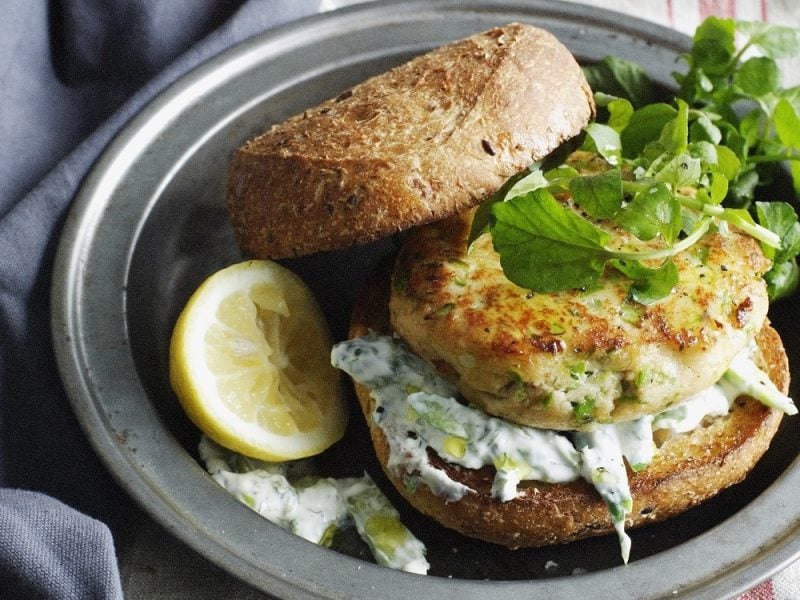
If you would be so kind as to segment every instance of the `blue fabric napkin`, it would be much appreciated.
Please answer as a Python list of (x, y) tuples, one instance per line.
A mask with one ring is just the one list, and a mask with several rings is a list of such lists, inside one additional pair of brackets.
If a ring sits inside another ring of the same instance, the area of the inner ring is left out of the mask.
[(6, 0), (0, 20), (0, 598), (119, 598), (121, 590), (112, 534), (126, 530), (129, 501), (94, 455), (71, 411), (55, 366), (49, 326), (49, 290), (52, 265), (60, 228), (81, 181), (110, 139), (155, 95), (193, 67), (235, 43), (275, 25), (320, 10), (318, 0), (20, 0)]
[(113, 541), (109, 529), (101, 523), (69, 507), (55, 499), (40, 493), (21, 490), (0, 490), (0, 506), (3, 512), (0, 521), (0, 542), (2, 546), (0, 566), (0, 588), (5, 598), (117, 598), (122, 596), (119, 574), (116, 566)]

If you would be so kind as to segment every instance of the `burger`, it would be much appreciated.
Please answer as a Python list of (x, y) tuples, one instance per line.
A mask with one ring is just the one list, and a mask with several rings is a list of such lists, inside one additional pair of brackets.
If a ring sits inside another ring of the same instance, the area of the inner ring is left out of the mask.
[[(603, 146), (580, 144), (598, 109), (582, 70), (568, 50), (546, 30), (514, 22), (439, 48), (364, 82), (269, 129), (237, 150), (228, 171), (228, 205), (239, 245), (248, 256), (278, 259), (343, 248), (397, 234), (403, 237), (399, 252), (365, 284), (353, 310), (349, 338), (333, 347), (332, 361), (352, 378), (380, 462), (388, 478), (413, 507), (447, 527), (476, 538), (514, 548), (548, 545), (617, 532), (626, 562), (631, 545), (625, 529), (673, 517), (743, 479), (767, 449), (784, 413), (796, 413), (788, 394), (789, 363), (778, 333), (768, 325), (768, 292), (763, 276), (772, 266), (759, 241), (745, 231), (705, 216), (686, 225), (689, 234), (660, 230), (648, 236), (638, 227), (608, 216), (595, 186), (589, 192), (595, 204), (576, 202), (577, 187), (542, 191), (543, 164), (563, 174), (636, 184), (636, 174), (623, 171)], [(693, 200), (699, 193), (689, 182), (660, 181), (619, 206), (645, 202), (668, 186)], [(563, 242), (553, 235), (532, 245), (517, 240), (524, 229), (569, 231)], [(596, 235), (616, 258), (602, 261), (587, 250)], [(537, 207), (530, 215), (506, 199), (519, 197)], [(532, 274), (529, 279), (509, 275), (522, 262)], [(674, 251), (663, 261), (665, 238)], [(498, 222), (508, 230), (486, 228), (486, 222)], [(647, 249), (637, 261), (630, 248)], [(518, 211), (517, 222), (501, 211)], [(505, 205), (485, 217), (492, 204)]]

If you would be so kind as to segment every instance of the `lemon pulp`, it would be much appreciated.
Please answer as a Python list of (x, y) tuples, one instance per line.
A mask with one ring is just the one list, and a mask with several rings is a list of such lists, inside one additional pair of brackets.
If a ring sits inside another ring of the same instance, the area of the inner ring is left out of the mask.
[(229, 449), (263, 460), (290, 460), (319, 453), (340, 439), (346, 426), (346, 414), (338, 373), (330, 363), (331, 337), (322, 312), (308, 288), (294, 273), (274, 262), (255, 260), (230, 266), (209, 277), (190, 298), (176, 323), (170, 346), (170, 380), (175, 393), (188, 416), (205, 434)]

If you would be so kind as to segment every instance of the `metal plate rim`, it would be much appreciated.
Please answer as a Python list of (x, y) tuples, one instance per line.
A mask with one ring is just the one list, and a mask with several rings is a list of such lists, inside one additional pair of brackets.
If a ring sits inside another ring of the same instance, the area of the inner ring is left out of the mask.
[[(482, 582), (424, 578), (380, 568), (344, 555), (335, 554), (336, 570), (351, 581), (346, 587), (314, 577), (313, 572), (292, 569), (291, 560), (260, 568), (255, 565), (253, 556), (239, 557), (229, 544), (214, 538), (213, 532), (186, 528), (194, 518), (180, 512), (180, 499), (167, 497), (150, 481), (149, 465), (138, 463), (119, 443), (97, 397), (97, 375), (85, 361), (87, 353), (83, 331), (84, 284), (93, 259), (92, 234), (110, 193), (124, 176), (138, 152), (145, 152), (159, 131), (143, 132), (144, 126), (179, 118), (190, 103), (186, 96), (219, 85), (222, 69), (241, 63), (237, 68), (246, 69), (247, 61), (268, 55), (282, 45), (300, 44), (303, 36), (326, 29), (367, 26), (376, 21), (404, 20), (411, 15), (435, 15), (497, 12), (536, 16), (542, 14), (587, 17), (587, 6), (555, 2), (510, 3), (497, 1), (475, 2), (442, 1), (438, 2), (380, 2), (316, 16), (261, 34), (210, 60), (168, 88), (143, 110), (113, 141), (84, 182), (65, 225), (57, 253), (52, 286), (52, 330), (58, 366), (74, 410), (101, 459), (132, 496), (169, 531), (220, 566), (263, 591), (287, 597), (367, 597), (376, 590), (401, 590), (391, 596), (406, 597), (410, 594), (456, 593), (467, 598), (499, 598), (511, 593), (536, 592), (557, 598), (608, 588), (611, 578), (616, 586), (626, 586), (658, 595), (716, 598), (741, 593), (794, 560), (800, 551), (797, 535), (762, 553), (759, 565), (733, 563), (733, 572), (725, 577), (696, 577), (687, 588), (656, 577), (667, 559), (680, 559), (686, 548), (671, 549), (633, 564), (601, 572), (534, 582)], [(626, 29), (677, 47), (685, 47), (686, 36), (634, 18), (592, 8), (591, 21)], [(327, 561), (335, 553), (314, 547), (265, 523), (262, 531), (276, 537), (288, 552), (311, 556), (312, 565)], [(797, 461), (772, 487), (785, 493), (798, 483)], [(691, 542), (699, 555), (713, 549), (718, 531), (710, 531)], [(742, 511), (747, 519), (764, 506), (750, 506)], [(119, 294), (124, 298), (124, 273), (119, 273)], [(166, 437), (165, 444), (177, 452), (182, 449)], [(188, 456), (180, 459), (191, 472)], [(792, 534), (800, 527), (798, 513)], [(329, 575), (329, 567), (319, 571)]]

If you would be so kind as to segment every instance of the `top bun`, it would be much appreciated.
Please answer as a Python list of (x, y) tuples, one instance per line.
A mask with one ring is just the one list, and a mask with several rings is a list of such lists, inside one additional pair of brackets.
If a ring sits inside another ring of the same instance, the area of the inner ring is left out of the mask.
[(228, 206), (240, 248), (247, 255), (262, 258), (285, 258), (364, 243), (459, 212), (474, 205), (499, 188), (507, 178), (550, 153), (563, 142), (579, 134), (594, 114), (593, 95), (574, 57), (553, 35), (536, 27), (516, 23), (484, 32), (424, 54), (383, 74), (374, 77), (317, 106), (278, 124), (237, 150), (230, 166), (227, 187)]

